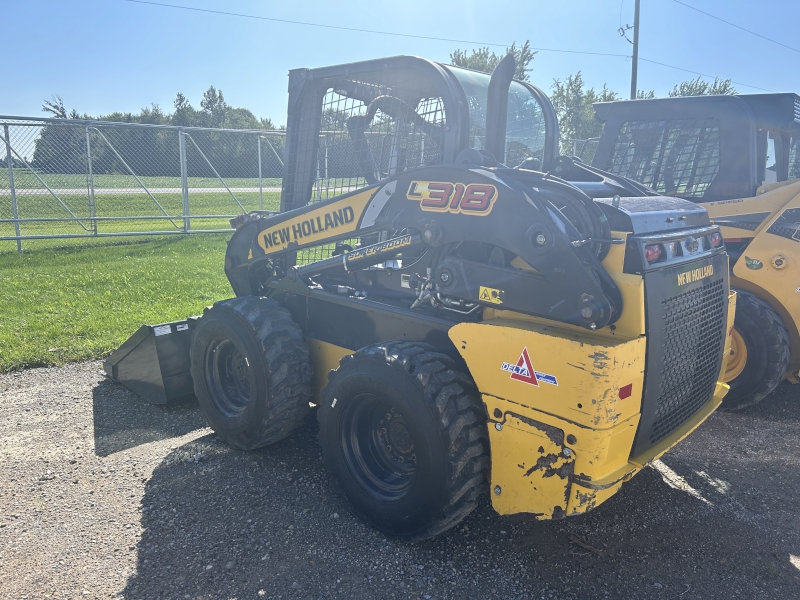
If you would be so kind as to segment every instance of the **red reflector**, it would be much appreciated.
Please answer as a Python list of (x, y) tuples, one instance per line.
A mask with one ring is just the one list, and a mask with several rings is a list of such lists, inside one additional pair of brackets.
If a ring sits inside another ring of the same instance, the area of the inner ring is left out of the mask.
[(650, 245), (645, 245), (645, 259), (650, 263), (656, 262), (660, 257), (662, 252), (661, 246), (657, 244)]
[(632, 393), (632, 384), (627, 384), (619, 389), (619, 397), (620, 399), (624, 399), (630, 397)]
[(711, 242), (714, 247), (719, 247), (722, 243), (723, 239), (721, 234), (717, 232), (718, 233), (713, 233), (711, 236)]

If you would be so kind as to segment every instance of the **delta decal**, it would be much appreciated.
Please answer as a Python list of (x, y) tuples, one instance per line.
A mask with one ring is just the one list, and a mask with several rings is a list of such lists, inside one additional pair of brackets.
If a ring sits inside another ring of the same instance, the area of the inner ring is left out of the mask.
[(539, 386), (539, 382), (542, 382), (557, 386), (558, 385), (557, 378), (553, 375), (535, 371), (532, 366), (527, 347), (525, 347), (522, 352), (516, 364), (504, 362), (501, 367), (502, 370), (511, 373), (510, 378), (530, 385)]

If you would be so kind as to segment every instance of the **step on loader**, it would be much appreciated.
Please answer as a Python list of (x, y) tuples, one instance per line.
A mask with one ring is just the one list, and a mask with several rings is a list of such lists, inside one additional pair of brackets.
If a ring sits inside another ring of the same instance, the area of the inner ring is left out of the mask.
[[(161, 335), (190, 335), (188, 362), (193, 388), (210, 426), (230, 445), (243, 449), (260, 448), (290, 435), (315, 404), (325, 467), (354, 512), (386, 534), (409, 540), (422, 540), (453, 527), (475, 507), (480, 494), (489, 491), (496, 512), (554, 519), (587, 512), (617, 492), (624, 482), (691, 432), (718, 407), (728, 388), (722, 381), (736, 296), (729, 293), (727, 256), (719, 227), (711, 224), (705, 209), (685, 200), (664, 197), (634, 198), (639, 189), (597, 176), (584, 186), (613, 193), (597, 200), (550, 172), (559, 164), (557, 123), (552, 105), (539, 88), (513, 80), (514, 57), (506, 57), (491, 76), (414, 57), (393, 58), (290, 72), (288, 117), (280, 213), (252, 212), (235, 219), (224, 267), (236, 297), (215, 303), (199, 318), (161, 328)], [(107, 369), (134, 377), (124, 364), (142, 353), (150, 357), (151, 381), (186, 382), (177, 360), (166, 366), (154, 352), (165, 344), (145, 342), (150, 328), (108, 361)], [(660, 247), (674, 244), (689, 248), (685, 254), (656, 255)]]
[(731, 284), (738, 293), (738, 307), (725, 380), (731, 387), (722, 407), (739, 409), (759, 402), (785, 378), (794, 383), (800, 383), (800, 98), (793, 93), (689, 97), (595, 103), (595, 117), (605, 124), (591, 164), (616, 176), (628, 177), (652, 188), (653, 193), (691, 200), (707, 209), (713, 223), (720, 226), (731, 261)]

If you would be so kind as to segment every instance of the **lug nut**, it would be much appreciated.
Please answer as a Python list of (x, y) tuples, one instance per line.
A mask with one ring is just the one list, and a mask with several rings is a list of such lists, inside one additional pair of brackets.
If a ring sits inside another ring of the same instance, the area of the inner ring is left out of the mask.
[(537, 234), (535, 242), (536, 240), (537, 245), (542, 246), (546, 244), (547, 240), (546, 236), (543, 234)]

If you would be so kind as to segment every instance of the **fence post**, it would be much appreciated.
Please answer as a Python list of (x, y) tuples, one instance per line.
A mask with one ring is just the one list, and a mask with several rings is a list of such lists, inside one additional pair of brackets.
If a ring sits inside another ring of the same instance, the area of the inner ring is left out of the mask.
[(259, 191), (259, 210), (263, 210), (263, 195), (262, 172), (262, 159), (261, 138), (261, 134), (257, 134), (258, 158), (258, 169)]
[(184, 232), (188, 233), (190, 229), (190, 212), (188, 186), (187, 160), (185, 139), (183, 129), (178, 130), (179, 144), (181, 177), (184, 227)]
[(93, 170), (90, 146), (90, 136), (89, 125), (85, 127), (86, 138), (87, 162), (87, 185), (89, 193), (89, 213), (92, 220), (93, 233), (98, 236), (98, 226), (96, 210), (95, 194), (93, 178)]
[(13, 168), (13, 159), (11, 150), (9, 128), (9, 124), (4, 124), (4, 133), (7, 157), (7, 163), (12, 206), (12, 215), (15, 225), (15, 231), (17, 238), (17, 247), (18, 253), (22, 253), (22, 242), (20, 238), (21, 235), (15, 186)]
[[(316, 199), (317, 201), (321, 200), (321, 191), (320, 168), (320, 157), (319, 148), (318, 146), (317, 154), (316, 159), (317, 157), (316, 166), (316, 188), (317, 186), (316, 195)], [(325, 137), (323, 133), (322, 139), (324, 144)]]

